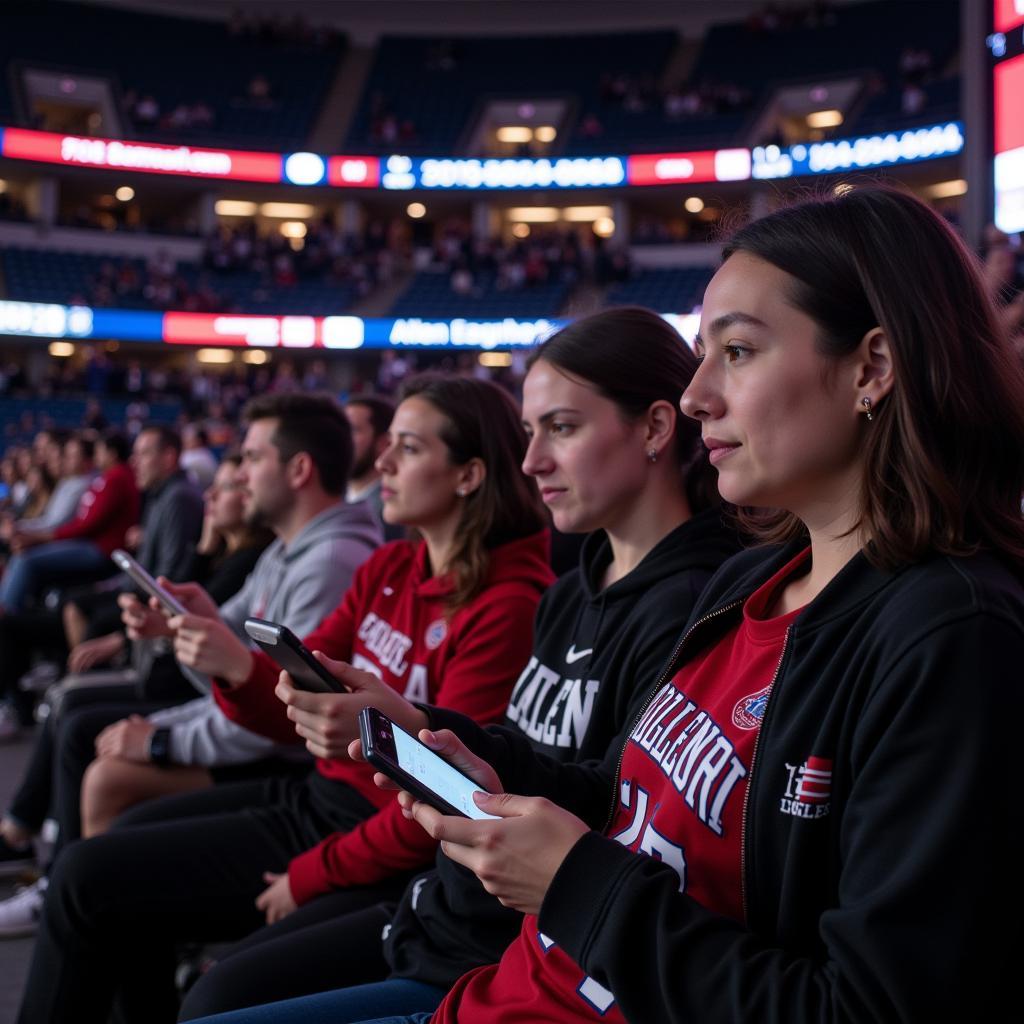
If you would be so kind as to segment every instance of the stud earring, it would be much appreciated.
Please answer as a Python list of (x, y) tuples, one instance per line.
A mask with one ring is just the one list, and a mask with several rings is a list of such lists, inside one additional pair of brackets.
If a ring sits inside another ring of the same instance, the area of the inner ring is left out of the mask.
[(466, 496), (467, 492), (465, 488), (459, 487), (456, 492), (457, 496), (461, 498)]
[(861, 402), (865, 409), (868, 422), (873, 422), (872, 405), (870, 398), (864, 397)]
[(657, 451), (652, 448), (647, 451), (647, 458), (649, 463), (652, 464), (656, 463), (658, 455)]

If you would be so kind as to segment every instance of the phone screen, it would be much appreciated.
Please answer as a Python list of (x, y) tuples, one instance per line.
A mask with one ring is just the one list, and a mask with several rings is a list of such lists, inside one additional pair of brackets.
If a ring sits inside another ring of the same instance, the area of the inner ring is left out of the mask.
[(399, 766), (410, 775), (417, 779), (425, 788), (437, 794), (468, 817), (476, 820), (493, 819), (499, 817), (482, 811), (473, 800), (472, 793), (481, 791), (482, 787), (476, 785), (446, 761), (397, 726), (392, 725), (392, 729)]

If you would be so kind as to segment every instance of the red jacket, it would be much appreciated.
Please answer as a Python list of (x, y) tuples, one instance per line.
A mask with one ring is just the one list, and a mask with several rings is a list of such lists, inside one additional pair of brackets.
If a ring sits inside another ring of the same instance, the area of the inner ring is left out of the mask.
[(139, 521), (140, 497), (132, 470), (127, 465), (117, 464), (93, 480), (81, 499), (74, 518), (56, 529), (52, 535), (55, 540), (79, 539), (91, 541), (108, 556), (118, 547), (123, 547), (126, 531)]
[[(379, 548), (358, 570), (342, 602), (305, 641), (308, 647), (375, 673), (408, 699), (454, 708), (482, 723), (501, 720), (512, 688), (531, 651), (533, 617), (542, 592), (553, 579), (548, 563), (548, 535), (543, 531), (493, 549), (487, 586), (468, 604), (446, 620), (444, 603), (452, 588), (451, 577), (429, 578), (425, 545), (401, 540)], [(393, 794), (376, 788), (369, 766), (346, 759), (318, 759), (317, 768), (326, 777), (346, 782), (381, 809), (351, 832), (333, 834), (291, 861), (289, 875), (293, 896), (299, 905), (330, 889), (373, 882), (429, 861), (437, 846), (416, 823), (403, 818)], [(280, 669), (266, 654), (254, 653), (253, 670), (245, 685), (232, 690), (215, 687), (216, 700), (230, 719), (280, 742), (295, 742), (294, 724), (286, 717), (286, 707), (273, 695)]]

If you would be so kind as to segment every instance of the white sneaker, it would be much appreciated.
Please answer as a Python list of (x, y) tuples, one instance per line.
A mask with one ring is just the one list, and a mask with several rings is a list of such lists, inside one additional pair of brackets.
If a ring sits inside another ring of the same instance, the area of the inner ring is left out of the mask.
[(44, 876), (34, 883), (19, 890), (11, 897), (0, 902), (0, 939), (32, 936), (36, 932), (49, 879)]

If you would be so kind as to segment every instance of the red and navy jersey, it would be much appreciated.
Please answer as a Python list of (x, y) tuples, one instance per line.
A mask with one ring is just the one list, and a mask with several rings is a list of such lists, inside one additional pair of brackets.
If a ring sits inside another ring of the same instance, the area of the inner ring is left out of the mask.
[[(767, 619), (779, 589), (806, 563), (806, 551), (776, 573), (746, 601), (740, 621), (716, 643), (695, 657), (657, 691), (631, 730), (623, 755), (617, 807), (607, 834), (632, 851), (656, 858), (675, 869), (680, 889), (714, 912), (742, 920), (741, 841), (743, 806), (755, 743), (770, 690), (783, 656), (788, 630), (801, 609)], [(496, 967), (484, 967), (462, 979), (436, 1013), (439, 1024), (499, 1020), (506, 1024), (577, 1021), (625, 1022), (612, 993), (582, 971), (571, 958), (539, 930), (536, 916), (526, 917), (519, 937)]]

